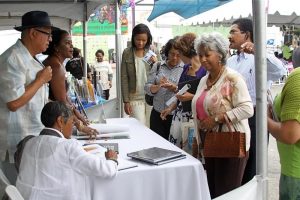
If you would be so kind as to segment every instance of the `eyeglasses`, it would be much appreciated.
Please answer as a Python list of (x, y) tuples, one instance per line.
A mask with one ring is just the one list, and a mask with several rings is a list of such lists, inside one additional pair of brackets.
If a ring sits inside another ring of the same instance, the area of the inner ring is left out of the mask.
[(169, 56), (172, 57), (180, 57), (180, 54), (178, 53), (173, 52), (169, 52)]
[(34, 29), (37, 31), (48, 36), (48, 40), (50, 38), (52, 38), (52, 34), (45, 31), (40, 30), (38, 29)]

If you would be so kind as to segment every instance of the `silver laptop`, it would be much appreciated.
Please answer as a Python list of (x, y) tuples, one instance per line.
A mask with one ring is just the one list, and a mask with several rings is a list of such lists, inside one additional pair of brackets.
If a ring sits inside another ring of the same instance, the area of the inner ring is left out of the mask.
[(177, 160), (182, 159), (186, 157), (186, 155), (176, 151), (165, 149), (157, 147), (153, 147), (151, 148), (145, 149), (127, 154), (128, 157), (149, 163), (157, 165), (163, 164)]

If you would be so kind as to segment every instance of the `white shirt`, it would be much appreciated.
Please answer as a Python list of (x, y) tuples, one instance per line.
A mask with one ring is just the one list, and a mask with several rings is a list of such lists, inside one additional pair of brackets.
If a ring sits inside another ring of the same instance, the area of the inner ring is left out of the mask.
[(16, 185), (25, 200), (87, 200), (91, 199), (89, 182), (87, 176), (94, 176), (100, 178), (110, 178), (115, 176), (117, 172), (117, 164), (113, 161), (102, 158), (98, 155), (88, 153), (84, 150), (79, 142), (73, 139), (67, 139), (54, 136), (43, 135), (32, 138), (26, 144), (24, 149), (20, 166), (20, 171)]
[(97, 79), (99, 82), (101, 86), (102, 90), (106, 90), (110, 89), (109, 82), (109, 75), (112, 75), (113, 73), (111, 65), (106, 61), (102, 61), (104, 62), (95, 62), (94, 64), (94, 68), (96, 72), (97, 77), (98, 75)]
[[(243, 52), (238, 55), (234, 55), (227, 60), (227, 66), (235, 70), (241, 74), (244, 78), (246, 82), (248, 89), (250, 95), (254, 106), (256, 105), (256, 94), (255, 81), (256, 83), (255, 76), (255, 59), (253, 54), (248, 54)], [(286, 69), (281, 61), (275, 57), (276, 56), (269, 53), (267, 53), (267, 75), (268, 87), (270, 88), (272, 81), (275, 81), (282, 77), (282, 76), (286, 74)]]
[(36, 74), (44, 68), (40, 63), (33, 58), (27, 49), (19, 39), (18, 41), (0, 56), (0, 123), (0, 159), (4, 160), (6, 150), (9, 150), (11, 162), (13, 158), (13, 154), (16, 150), (16, 146), (21, 139), (28, 135), (38, 135), (43, 128), (40, 118), (42, 108), (48, 100), (48, 87), (46, 83), (40, 88), (27, 104), (18, 109), (16, 112), (11, 112), (7, 107), (7, 103), (17, 99), (24, 94), (26, 87), (36, 79)]

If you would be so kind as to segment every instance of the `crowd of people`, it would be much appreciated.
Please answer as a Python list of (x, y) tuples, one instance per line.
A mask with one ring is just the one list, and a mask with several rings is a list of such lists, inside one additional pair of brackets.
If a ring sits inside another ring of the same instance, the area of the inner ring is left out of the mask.
[[(253, 37), (253, 25), (250, 19), (241, 18), (233, 22), (227, 39), (218, 33), (209, 33), (198, 36), (191, 32), (171, 39), (162, 47), (159, 57), (151, 51), (152, 37), (150, 29), (144, 24), (138, 24), (132, 29), (131, 45), (123, 51), (121, 63), (121, 89), (124, 112), (147, 126), (157, 134), (184, 150), (186, 131), (183, 127), (188, 124), (194, 131), (191, 139), (196, 148), (189, 152), (203, 163), (206, 173), (211, 197), (215, 198), (232, 190), (250, 181), (256, 175), (256, 136), (269, 133), (256, 133), (255, 47)], [(83, 77), (83, 60), (78, 49), (73, 46), (70, 33), (52, 26), (48, 14), (41, 11), (30, 11), (22, 16), (22, 25), (14, 28), (22, 33), (18, 41), (0, 56), (0, 91), (0, 147), (1, 165), (16, 162), (17, 187), (25, 199), (90, 199), (88, 192), (78, 189), (85, 183), (84, 176), (115, 177), (117, 170), (117, 155), (115, 151), (106, 151), (105, 160), (86, 152), (76, 140), (70, 139), (74, 125), (80, 131), (92, 137), (99, 133), (89, 126), (89, 122), (76, 108), (68, 95), (69, 87), (66, 76), (66, 70), (79, 80)], [(296, 69), (290, 74), (282, 91), (274, 101), (274, 109), (269, 109), (267, 122), (270, 133), (277, 139), (281, 162), (280, 199), (300, 199), (300, 150), (299, 146), (300, 120), (298, 112), (300, 100), (300, 94), (297, 89), (300, 71)], [(225, 121), (230, 122), (236, 131), (245, 132), (245, 155), (241, 157), (207, 157), (203, 152), (206, 134), (210, 131), (229, 131)], [(104, 51), (100, 49), (95, 52), (96, 61), (88, 67), (87, 78), (93, 82), (97, 94), (108, 100), (110, 95), (109, 91), (112, 86), (113, 71), (109, 63), (103, 59)], [(286, 75), (286, 69), (282, 62), (272, 54), (267, 53), (267, 85), (270, 90), (271, 83)], [(293, 63), (299, 67), (299, 49), (293, 52)], [(39, 52), (48, 56), (42, 63), (35, 57)], [(145, 94), (153, 97), (153, 105), (146, 105)], [(190, 89), (183, 93), (177, 93), (188, 84)], [(80, 180), (76, 187), (71, 184), (74, 179)], [(230, 49), (236, 50), (236, 55), (229, 55)], [(63, 61), (70, 59), (65, 67)], [(149, 61), (144, 59), (150, 53)], [(280, 120), (275, 122), (274, 114)], [(51, 183), (55, 187), (48, 188)]]

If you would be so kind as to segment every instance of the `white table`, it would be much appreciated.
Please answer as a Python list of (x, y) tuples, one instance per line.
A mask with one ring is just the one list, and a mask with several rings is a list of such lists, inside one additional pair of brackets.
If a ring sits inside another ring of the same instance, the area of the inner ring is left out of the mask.
[(102, 179), (95, 177), (90, 178), (92, 189), (92, 199), (95, 200), (206, 200), (211, 199), (210, 196), (205, 172), (201, 163), (196, 159), (189, 155), (185, 159), (158, 166), (145, 164), (137, 161), (134, 161), (127, 157), (126, 153), (156, 146), (177, 151), (183, 151), (167, 141), (140, 123), (136, 119), (130, 118), (117, 118), (115, 119), (107, 119), (107, 124), (124, 124), (130, 127), (131, 139), (126, 139), (110, 140), (104, 142), (117, 142), (119, 145), (119, 156), (126, 160), (139, 163), (137, 167), (121, 171), (120, 170), (114, 179)]

